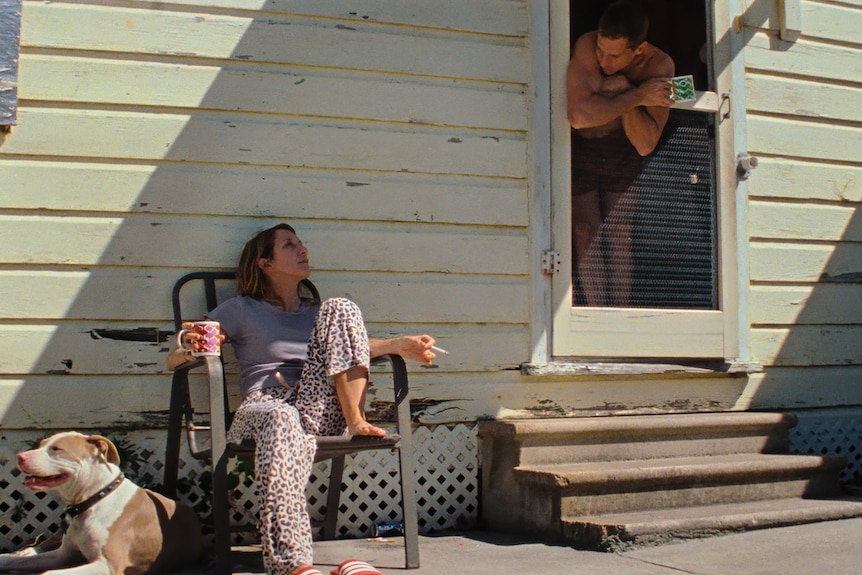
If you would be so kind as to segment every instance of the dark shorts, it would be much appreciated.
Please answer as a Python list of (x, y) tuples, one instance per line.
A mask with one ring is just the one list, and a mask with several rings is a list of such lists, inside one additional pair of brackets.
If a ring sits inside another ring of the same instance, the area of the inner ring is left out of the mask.
[(604, 137), (588, 139), (580, 136), (576, 131), (572, 131), (572, 195), (581, 195), (592, 191), (621, 193), (626, 191), (641, 171), (642, 159), (625, 135), (624, 131), (620, 130)]

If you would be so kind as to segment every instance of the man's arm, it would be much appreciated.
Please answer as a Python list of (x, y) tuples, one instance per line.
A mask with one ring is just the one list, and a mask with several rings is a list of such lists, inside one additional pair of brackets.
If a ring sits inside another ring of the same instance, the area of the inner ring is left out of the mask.
[(640, 98), (635, 88), (613, 94), (603, 93), (604, 80), (595, 53), (595, 33), (588, 33), (580, 37), (576, 43), (574, 52), (567, 69), (567, 114), (570, 125), (576, 129), (581, 129), (601, 126), (609, 123), (641, 104)]
[(674, 73), (674, 65), (671, 59), (665, 56), (650, 66), (650, 78), (638, 86), (638, 90), (642, 93), (645, 104), (634, 108), (623, 114), (622, 118), (623, 128), (629, 140), (641, 156), (645, 156), (651, 153), (658, 144), (669, 115), (669, 107), (673, 102), (668, 96), (668, 87), (667, 78), (672, 77)]

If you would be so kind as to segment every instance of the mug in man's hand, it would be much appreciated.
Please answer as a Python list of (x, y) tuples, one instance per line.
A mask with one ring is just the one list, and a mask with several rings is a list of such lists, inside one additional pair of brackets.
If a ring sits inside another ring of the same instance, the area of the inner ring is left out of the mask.
[(693, 101), (697, 99), (694, 84), (694, 80), (693, 75), (685, 75), (681, 76), (678, 76), (671, 79), (672, 93), (672, 99), (676, 102), (682, 102)]

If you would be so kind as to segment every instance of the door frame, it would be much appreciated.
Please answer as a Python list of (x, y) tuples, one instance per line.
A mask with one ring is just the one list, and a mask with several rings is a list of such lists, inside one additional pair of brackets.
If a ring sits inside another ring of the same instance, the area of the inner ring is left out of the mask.
[[(532, 39), (532, 110), (531, 129), (532, 169), (530, 180), (532, 260), (531, 305), (532, 318), (530, 363), (535, 364), (563, 363), (596, 357), (625, 360), (634, 356), (582, 353), (561, 346), (560, 335), (572, 321), (561, 322), (561, 315), (575, 316), (584, 328), (606, 320), (613, 310), (571, 307), (570, 217), (553, 218), (554, 211), (567, 215), (570, 198), (570, 132), (565, 112), (565, 72), (569, 57), (569, 2), (561, 0), (539, 0), (531, 3)], [(737, 154), (746, 150), (743, 44), (741, 30), (734, 29), (735, 16), (741, 13), (740, 0), (712, 2), (713, 52), (718, 101), (722, 107), (716, 163), (719, 219), (719, 312), (693, 313), (674, 311), (665, 315), (684, 326), (698, 325), (704, 318), (722, 333), (719, 341), (706, 354), (733, 363), (750, 363), (748, 304), (748, 278), (747, 189), (744, 181), (737, 181), (735, 169)], [(547, 274), (541, 262), (546, 252), (563, 253), (557, 273)], [(639, 358), (678, 357), (653, 349), (644, 349)], [(623, 327), (623, 334), (635, 339), (648, 337), (644, 332)], [(584, 318), (583, 310), (596, 310)], [(666, 334), (659, 324), (658, 333)]]

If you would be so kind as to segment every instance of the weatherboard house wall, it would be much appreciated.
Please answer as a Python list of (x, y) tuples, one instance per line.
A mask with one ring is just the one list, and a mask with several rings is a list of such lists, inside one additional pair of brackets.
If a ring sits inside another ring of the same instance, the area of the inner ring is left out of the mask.
[(473, 426), (478, 419), (741, 409), (841, 410), (848, 421), (859, 421), (853, 408), (862, 404), (862, 278), (862, 230), (856, 212), (862, 197), (862, 38), (862, 3), (801, 1), (802, 31), (795, 39), (781, 39), (778, 0), (738, 1), (747, 113), (736, 120), (758, 162), (739, 207), (747, 235), (750, 359), (764, 367), (754, 374), (603, 376), (522, 375), (520, 365), (553, 352), (540, 337), (546, 289), (540, 261), (548, 239), (541, 225), (549, 191), (535, 169), (545, 161), (535, 120), (549, 111), (535, 50), (548, 40), (547, 24), (537, 20), (550, 1), (498, 0), (361, 1), (349, 4), (311, 0), (186, 0), (182, 2), (25, 2), (21, 10), (17, 124), (0, 151), (0, 432), (37, 438), (59, 429), (159, 433), (165, 426), (170, 379), (163, 366), (173, 338), (169, 292), (176, 279), (194, 269), (230, 269), (251, 233), (283, 220), (293, 224), (311, 251), (315, 282), (325, 296), (346, 295), (359, 303), (373, 336), (429, 332), (450, 352), (432, 369), (410, 365), (414, 417), (422, 428)]

